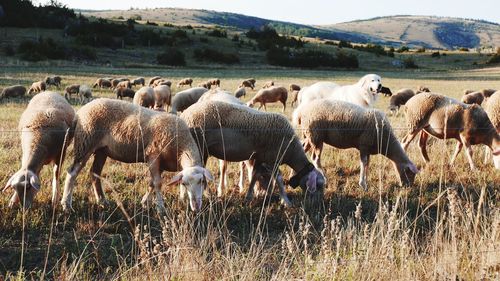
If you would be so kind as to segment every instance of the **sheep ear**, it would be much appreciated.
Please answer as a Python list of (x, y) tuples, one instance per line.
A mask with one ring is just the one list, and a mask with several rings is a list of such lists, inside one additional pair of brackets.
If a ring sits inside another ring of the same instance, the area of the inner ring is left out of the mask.
[(180, 172), (174, 176), (167, 184), (169, 186), (179, 184), (181, 181), (182, 183), (182, 176), (183, 178), (182, 172)]
[(37, 191), (41, 190), (40, 189), (41, 184), (39, 179), (37, 175), (33, 173), (31, 173), (30, 182), (31, 186)]
[(211, 174), (207, 169), (203, 168), (203, 173), (205, 178), (209, 181), (213, 181), (213, 176)]
[(419, 173), (419, 172), (418, 168), (413, 164), (411, 164), (406, 168), (409, 169), (412, 173), (416, 174)]

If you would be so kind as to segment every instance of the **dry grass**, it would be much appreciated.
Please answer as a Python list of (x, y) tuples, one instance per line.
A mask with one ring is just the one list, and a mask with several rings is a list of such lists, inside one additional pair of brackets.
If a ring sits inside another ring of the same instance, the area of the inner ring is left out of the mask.
[[(164, 187), (167, 215), (159, 218), (155, 211), (140, 208), (140, 199), (147, 187), (149, 176), (144, 164), (123, 164), (109, 159), (103, 173), (104, 186), (111, 205), (101, 210), (96, 206), (90, 189), (89, 164), (80, 175), (73, 201), (74, 212), (67, 217), (57, 208), (53, 219), (50, 204), (50, 182), (51, 170), (47, 167), (41, 171), (42, 189), (35, 199), (34, 207), (23, 216), (23, 211), (7, 209), (8, 195), (0, 197), (0, 276), (15, 279), (36, 279), (45, 278), (66, 280), (83, 279), (110, 279), (245, 280), (322, 279), (357, 280), (497, 279), (500, 268), (500, 215), (497, 202), (500, 174), (489, 164), (482, 164), (482, 147), (475, 148), (474, 160), (480, 171), (471, 173), (463, 153), (452, 167), (447, 164), (454, 147), (454, 141), (433, 140), (430, 144), (431, 163), (425, 166), (415, 143), (410, 145), (409, 156), (421, 170), (413, 187), (402, 189), (398, 187), (395, 173), (386, 159), (381, 156), (373, 157), (368, 179), (369, 191), (364, 193), (357, 185), (359, 174), (359, 154), (354, 150), (325, 149), (323, 159), (329, 183), (324, 200), (313, 205), (300, 190), (287, 190), (295, 207), (283, 210), (275, 193), (269, 200), (257, 199), (248, 206), (236, 191), (228, 190), (224, 199), (216, 199), (214, 192), (219, 177), (210, 186), (211, 190), (204, 199), (204, 210), (197, 215), (189, 211), (186, 202), (178, 202), (177, 191)], [(152, 76), (157, 74), (171, 79), (174, 83), (185, 77), (193, 77), (194, 84), (215, 77), (221, 78), (223, 88), (233, 91), (242, 78), (255, 77), (259, 88), (263, 81), (274, 80), (279, 86), (294, 83), (305, 85), (321, 80), (333, 80), (342, 84), (355, 82), (364, 72), (228, 69), (114, 69), (83, 67), (32, 67), (8, 66), (0, 80), (0, 86), (17, 83), (26, 85), (49, 74), (63, 74), (63, 86), (74, 83), (91, 84), (99, 76)], [(471, 72), (381, 72), (384, 84), (393, 89), (423, 85), (449, 96), (459, 97), (464, 89), (500, 88), (498, 68)], [(21, 152), (17, 127), (18, 118), (29, 100), (7, 100), (0, 103), (0, 182), (4, 183), (19, 167)], [(404, 135), (404, 116), (389, 116), (399, 138)], [(237, 183), (237, 165), (230, 164), (229, 171), (230, 186)], [(389, 99), (381, 97), (375, 106), (385, 111)], [(106, 90), (93, 92), (95, 97), (112, 97), (112, 92)], [(211, 158), (207, 166), (215, 175), (218, 170), (217, 162)], [(279, 104), (267, 107), (270, 111), (281, 112)], [(246, 102), (256, 91), (247, 91)], [(287, 108), (285, 115), (291, 117), (292, 108)], [(65, 167), (73, 158), (70, 150)], [(173, 174), (164, 173), (165, 180)], [(44, 273), (46, 255), (49, 259)]]

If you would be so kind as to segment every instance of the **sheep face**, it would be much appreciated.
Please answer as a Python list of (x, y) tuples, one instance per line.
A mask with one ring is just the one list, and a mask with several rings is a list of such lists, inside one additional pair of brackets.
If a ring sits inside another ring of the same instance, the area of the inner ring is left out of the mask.
[(208, 170), (204, 168), (199, 166), (190, 167), (183, 170), (171, 179), (168, 185), (179, 184), (186, 189), (189, 199), (191, 210), (196, 212), (200, 210), (202, 206), (202, 198), (204, 189), (207, 185), (207, 181), (212, 181), (213, 177)]
[(30, 208), (32, 204), (34, 198), (36, 194), (40, 188), (40, 181), (37, 175), (33, 171), (27, 170), (20, 170), (11, 177), (2, 191), (5, 191), (9, 188), (13, 188), (15, 192), (13, 199), (9, 204), (12, 207), (18, 200), (23, 208)]
[(307, 190), (308, 192), (313, 193), (317, 190), (323, 189), (323, 188), (325, 184), (325, 179), (323, 175), (319, 170), (315, 169), (311, 171), (305, 176), (300, 180), (300, 185), (303, 190)]
[(413, 163), (409, 163), (399, 164), (394, 163), (395, 168), (397, 171), (399, 176), (400, 182), (402, 186), (409, 186), (413, 185), (416, 174), (419, 172), (417, 168)]

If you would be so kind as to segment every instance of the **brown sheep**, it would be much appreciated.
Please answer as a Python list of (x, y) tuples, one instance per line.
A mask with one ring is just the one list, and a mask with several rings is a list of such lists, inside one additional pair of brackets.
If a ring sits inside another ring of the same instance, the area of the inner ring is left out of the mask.
[(65, 89), (65, 95), (66, 99), (70, 99), (72, 94), (74, 94), (78, 95), (80, 89), (80, 85), (78, 84), (74, 84), (67, 86)]
[(247, 87), (252, 89), (252, 91), (255, 87), (255, 79), (249, 79), (247, 80), (243, 80), (240, 85), (239, 87)]
[(133, 100), (133, 104), (139, 105), (148, 108), (153, 108), (155, 104), (154, 92), (153, 88), (151, 88), (146, 86), (141, 88), (135, 93)]
[(382, 86), (380, 92), (381, 93), (385, 96), (387, 97), (388, 96), (392, 96), (392, 92), (391, 92), (390, 88)]
[(123, 97), (128, 97), (133, 99), (135, 94), (135, 91), (131, 89), (127, 88), (118, 88), (114, 90), (114, 94), (115, 93), (117, 99), (123, 99)]
[(264, 89), (269, 88), (273, 86), (274, 86), (274, 81), (270, 80), (272, 81), (267, 81), (263, 86), (262, 88)]
[(42, 92), (46, 90), (46, 83), (43, 81), (37, 81), (39, 82), (34, 82), (31, 86), (28, 91), (28, 94), (37, 93), (38, 93)]
[(189, 87), (192, 87), (193, 79), (189, 78), (185, 78), (181, 80), (180, 80), (177, 85), (177, 87), (179, 87), (189, 85)]
[(415, 95), (415, 93), (413, 90), (409, 89), (405, 88), (407, 89), (401, 89), (397, 91), (397, 93), (390, 98), (390, 104), (388, 108), (388, 109), (392, 111), (396, 111), (401, 107), (399, 106), (405, 105), (407, 101)]
[(94, 83), (92, 87), (94, 88), (98, 87), (102, 89), (103, 88), (111, 88), (112, 86), (111, 81), (110, 81), (105, 78), (98, 78), (95, 83)]
[(196, 86), (198, 87), (202, 87), (207, 89), (211, 89), (211, 87), (212, 85), (207, 82), (203, 82), (205, 83), (200, 83)]
[(290, 84), (289, 87), (289, 92), (298, 91), (296, 92), (300, 91), (301, 87), (299, 85), (295, 84)]
[(171, 90), (169, 86), (165, 85), (159, 85), (153, 88), (154, 92), (154, 101), (155, 99), (154, 109), (160, 111), (166, 111), (171, 104)]
[(171, 81), (162, 79), (162, 81), (160, 81), (157, 85), (157, 86), (164, 85), (170, 87), (172, 86), (172, 82)]
[(14, 86), (7, 87), (2, 90), (0, 94), (0, 99), (7, 98), (17, 97), (21, 97), (25, 95), (26, 93), (26, 89), (24, 86), (20, 85), (12, 85)]
[(45, 78), (45, 82), (47, 86), (53, 85), (57, 87), (61, 86), (61, 84), (62, 78), (58, 76), (51, 77), (49, 76)]
[(212, 79), (207, 80), (207, 84), (208, 83), (214, 86), (220, 87), (220, 79), (216, 78)]
[(488, 98), (496, 92), (496, 90), (494, 89), (482, 89), (481, 92), (485, 98)]
[(286, 102), (288, 95), (287, 89), (285, 87), (273, 86), (266, 89), (262, 89), (258, 91), (256, 95), (246, 104), (252, 108), (254, 104), (258, 102), (260, 103), (259, 110), (263, 106), (267, 112), (266, 103), (279, 102), (283, 103), (283, 113), (286, 108)]
[(118, 83), (115, 88), (127, 88), (131, 89), (132, 87), (132, 85), (130, 81), (122, 81)]
[(114, 90), (121, 81), (117, 79), (114, 79), (112, 80), (111, 81), (112, 90), (113, 88)]
[(149, 80), (148, 85), (150, 86), (155, 82), (153, 81), (157, 80), (162, 78), (160, 76), (157, 76), (153, 77)]
[(414, 93), (417, 94), (424, 92), (431, 92), (429, 88), (421, 85), (416, 89), (418, 90)]
[(484, 100), (484, 97), (482, 93), (480, 92), (473, 92), (462, 96), (461, 101), (462, 102), (466, 104), (476, 104), (481, 105)]
[(134, 79), (131, 84), (134, 86), (139, 86), (137, 85), (145, 86), (145, 79), (143, 77), (139, 77), (135, 79)]

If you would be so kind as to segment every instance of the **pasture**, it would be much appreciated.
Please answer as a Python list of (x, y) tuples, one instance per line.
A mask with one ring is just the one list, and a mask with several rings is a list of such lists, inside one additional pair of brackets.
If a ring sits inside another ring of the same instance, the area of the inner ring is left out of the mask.
[[(452, 279), (471, 280), (500, 278), (500, 212), (499, 205), (500, 171), (495, 170), (491, 161), (485, 164), (483, 146), (474, 147), (474, 160), (479, 170), (471, 172), (463, 151), (453, 166), (448, 164), (456, 142), (431, 139), (429, 147), (430, 164), (424, 164), (416, 140), (409, 146), (408, 155), (420, 170), (413, 187), (399, 188), (396, 174), (388, 160), (380, 155), (372, 157), (368, 179), (368, 192), (363, 191), (358, 185), (359, 171), (359, 153), (355, 150), (338, 150), (326, 145), (322, 159), (328, 181), (323, 200), (311, 201), (300, 188), (286, 189), (294, 206), (286, 209), (280, 205), (277, 190), (270, 196), (255, 198), (249, 205), (237, 191), (238, 165), (232, 162), (228, 168), (229, 188), (222, 199), (217, 198), (215, 190), (218, 182), (218, 161), (210, 157), (206, 167), (215, 175), (203, 200), (203, 210), (196, 214), (189, 210), (187, 202), (179, 202), (177, 188), (163, 186), (167, 214), (160, 218), (154, 208), (143, 210), (140, 201), (148, 186), (149, 172), (145, 164), (126, 164), (108, 160), (103, 172), (103, 185), (110, 204), (103, 208), (96, 205), (91, 188), (88, 163), (78, 179), (73, 200), (73, 212), (64, 215), (59, 205), (52, 209), (50, 183), (52, 172), (48, 165), (41, 172), (42, 187), (31, 210), (8, 209), (9, 193), (2, 194), (0, 201), (0, 277), (12, 278), (76, 280), (114, 279), (127, 280), (153, 279), (196, 280), (281, 280), (285, 279), (342, 280), (447, 280)], [(49, 88), (62, 93), (65, 86), (76, 83), (92, 85), (98, 77), (150, 77), (158, 75), (171, 80), (175, 86), (181, 78), (192, 77), (195, 85), (210, 78), (219, 77), (223, 89), (233, 92), (244, 78), (255, 77), (257, 89), (269, 80), (286, 87), (291, 83), (305, 86), (324, 79), (345, 85), (356, 82), (367, 71), (322, 71), (269, 68), (203, 68), (195, 69), (179, 68), (112, 68), (88, 66), (21, 66), (13, 64), (2, 68), (0, 87), (16, 84), (28, 86), (50, 74), (64, 77), (61, 89)], [(465, 89), (500, 88), (500, 67), (474, 70), (371, 71), (382, 76), (382, 83), (394, 92), (401, 88), (416, 88), (423, 84), (435, 92), (459, 99)], [(3, 186), (20, 165), (21, 150), (17, 123), (29, 99), (0, 100), (0, 182)], [(399, 139), (406, 134), (403, 110), (388, 117)], [(387, 113), (389, 98), (380, 96), (375, 107)], [(93, 97), (114, 97), (111, 90), (93, 90)], [(281, 104), (267, 104), (268, 111), (281, 112)], [(293, 109), (289, 100), (284, 114), (290, 119)], [(63, 172), (72, 160), (72, 150), (70, 146)], [(256, 92), (248, 89), (243, 101), (248, 101)], [(170, 179), (174, 173), (163, 173), (163, 181)], [(288, 178), (288, 168), (281, 169), (284, 176)], [(77, 110), (80, 106), (75, 99), (72, 103)], [(173, 85), (173, 93), (180, 91)]]

